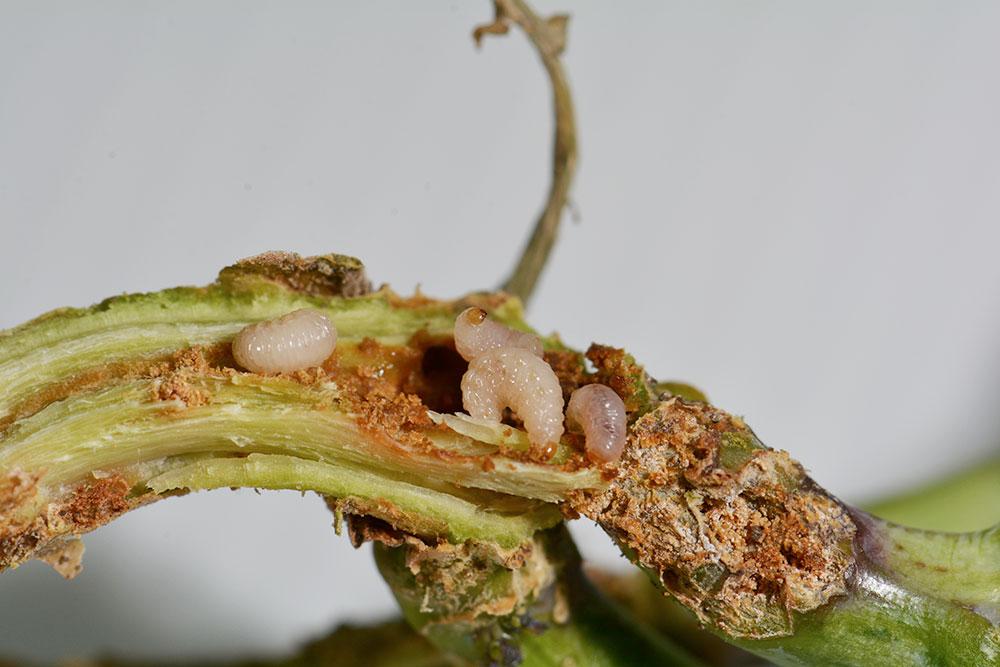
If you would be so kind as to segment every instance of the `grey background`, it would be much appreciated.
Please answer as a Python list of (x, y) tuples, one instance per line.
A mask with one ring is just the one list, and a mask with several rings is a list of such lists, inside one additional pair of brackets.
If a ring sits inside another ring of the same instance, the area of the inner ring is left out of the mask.
[[(850, 501), (893, 491), (973, 462), (998, 449), (1000, 387), (1000, 186), (1000, 3), (898, 1), (880, 2), (538, 2), (541, 10), (572, 9), (568, 66), (578, 106), (582, 161), (573, 199), (581, 220), (567, 224), (531, 312), (533, 323), (580, 347), (593, 340), (628, 346), (658, 377), (691, 380), (720, 405), (745, 416), (765, 441), (800, 457), (819, 481)], [(374, 280), (443, 297), (496, 284), (513, 261), (547, 189), (550, 110), (543, 70), (519, 33), (474, 50), (468, 31), (492, 15), (488, 2), (1, 2), (0, 9), (0, 328), (60, 305), (86, 305), (111, 294), (210, 281), (220, 266), (266, 249), (350, 253), (365, 259)], [(168, 501), (137, 512), (89, 536), (85, 572), (68, 584), (37, 562), (0, 577), (0, 652), (51, 658), (110, 649), (123, 654), (212, 655), (282, 651), (340, 621), (377, 618), (394, 608), (365, 551), (355, 552), (329, 529), (330, 517), (318, 498), (293, 495), (219, 492)], [(602, 534), (578, 525), (587, 556), (604, 563), (620, 563)]]

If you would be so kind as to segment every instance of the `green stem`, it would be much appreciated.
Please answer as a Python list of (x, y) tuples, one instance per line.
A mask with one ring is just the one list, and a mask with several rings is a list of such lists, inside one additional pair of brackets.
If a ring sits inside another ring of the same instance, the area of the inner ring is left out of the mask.
[[(13, 566), (35, 555), (48, 557), (69, 538), (93, 528), (134, 507), (184, 491), (241, 486), (311, 490), (330, 496), (338, 512), (376, 516), (412, 533), (457, 542), (477, 538), (511, 549), (562, 519), (556, 503), (570, 490), (603, 484), (596, 469), (564, 465), (568, 448), (547, 464), (531, 461), (523, 432), (427, 412), (429, 406), (451, 412), (461, 404), (455, 394), (464, 364), (454, 351), (450, 333), (456, 313), (469, 303), (402, 299), (388, 291), (350, 297), (337, 294), (344, 271), (359, 269), (358, 262), (335, 256), (305, 260), (270, 255), (227, 268), (211, 286), (113, 298), (90, 309), (57, 311), (0, 335), (0, 567)], [(244, 325), (304, 307), (321, 309), (339, 328), (338, 351), (323, 369), (275, 378), (236, 371), (228, 342)], [(518, 302), (500, 297), (479, 297), (501, 320), (523, 328)], [(325, 277), (330, 294), (316, 287)]]
[(883, 519), (912, 527), (933, 530), (958, 532), (978, 530), (1000, 523), (1000, 458), (995, 458), (923, 487), (865, 505), (865, 509)]
[[(648, 648), (651, 660), (663, 650), (593, 597), (568, 546), (535, 541), (575, 511), (599, 522), (632, 558), (715, 632), (771, 659), (798, 665), (830, 651), (844, 664), (864, 664), (880, 641), (887, 664), (952, 656), (966, 664), (989, 664), (997, 645), (997, 532), (966, 536), (907, 530), (881, 523), (841, 504), (813, 483), (787, 454), (766, 448), (742, 421), (703, 402), (683, 400), (651, 381), (635, 360), (621, 350), (593, 345), (587, 354), (595, 370), (588, 374), (580, 355), (550, 339), (547, 352), (568, 392), (581, 382), (603, 382), (618, 391), (629, 411), (629, 444), (620, 462), (604, 469), (587, 462), (569, 435), (549, 462), (530, 452), (524, 433), (512, 426), (479, 422), (454, 414), (461, 404), (458, 388), (464, 364), (453, 350), (454, 315), (468, 305), (486, 306), (499, 321), (524, 329), (517, 300), (484, 294), (457, 302), (401, 298), (388, 291), (347, 296), (343, 285), (363, 285), (356, 260), (270, 255), (227, 268), (214, 285), (113, 298), (90, 309), (62, 310), (0, 335), (0, 565), (11, 566), (37, 555), (72, 575), (79, 550), (65, 541), (140, 505), (188, 490), (241, 486), (313, 490), (325, 495), (337, 515), (347, 515), (355, 537), (382, 535), (447, 551), (455, 574), (481, 563), (496, 575), (476, 593), (487, 617), (451, 614), (435, 623), (439, 643), (471, 641), (482, 626), (507, 632), (520, 603), (533, 607), (560, 583), (573, 621), (550, 623), (547, 633), (517, 635), (520, 655), (542, 663), (561, 652), (593, 654), (608, 664), (622, 664), (619, 635)], [(238, 371), (228, 345), (242, 326), (304, 307), (319, 308), (336, 323), (340, 336), (336, 353), (322, 368), (271, 378)], [(549, 553), (550, 579), (524, 576), (516, 558)], [(455, 576), (423, 589), (447, 594), (463, 579)]]
[[(481, 552), (456, 554), (413, 543), (390, 546), (376, 543), (376, 561), (410, 624), (446, 653), (458, 655), (477, 664), (512, 666), (561, 667), (568, 664), (610, 667), (617, 665), (698, 665), (697, 661), (662, 636), (658, 636), (598, 592), (582, 573), (579, 556), (564, 526), (538, 534), (531, 550), (512, 563), (483, 557)], [(442, 581), (458, 582), (446, 590)]]
[[(1000, 461), (969, 468), (924, 488), (911, 490), (901, 495), (868, 505), (864, 508), (883, 519), (927, 530), (975, 530), (995, 524), (1000, 518), (997, 514), (1000, 502)], [(743, 664), (754, 659), (739, 658), (740, 650), (700, 627), (695, 617), (674, 600), (661, 594), (643, 573), (625, 577), (598, 572), (601, 589), (627, 608), (649, 627), (665, 635), (697, 656), (713, 664)], [(935, 536), (916, 532), (918, 544), (934, 544)], [(972, 553), (976, 561), (990, 563), (986, 554)], [(834, 621), (827, 621), (826, 635), (831, 635)], [(822, 649), (809, 658), (817, 660), (824, 658)], [(976, 534), (958, 540), (975, 543)], [(863, 623), (857, 623), (854, 631), (867, 629)], [(910, 532), (905, 529), (896, 529), (896, 534)], [(788, 644), (790, 640), (783, 640), (781, 646)], [(960, 547), (958, 552), (969, 551)]]
[(1000, 589), (1000, 541), (997, 529), (974, 535), (948, 535), (927, 533), (885, 524), (859, 513), (861, 551), (848, 595), (809, 617), (802, 618), (795, 635), (772, 640), (737, 642), (740, 646), (781, 665), (837, 664), (842, 665), (869, 665), (875, 655), (879, 665), (995, 665), (1000, 657), (1000, 631), (997, 626)]
[(1000, 655), (1000, 551), (996, 529), (976, 534), (949, 534), (915, 530), (884, 523), (839, 502), (815, 484), (787, 454), (766, 449), (742, 421), (710, 406), (669, 399), (633, 424), (631, 444), (618, 467), (618, 475), (607, 490), (573, 500), (573, 507), (601, 524), (635, 563), (644, 569), (663, 590), (679, 599), (705, 624), (724, 639), (781, 664), (869, 664), (876, 649), (883, 664), (939, 664), (944, 656), (958, 664), (989, 665)]

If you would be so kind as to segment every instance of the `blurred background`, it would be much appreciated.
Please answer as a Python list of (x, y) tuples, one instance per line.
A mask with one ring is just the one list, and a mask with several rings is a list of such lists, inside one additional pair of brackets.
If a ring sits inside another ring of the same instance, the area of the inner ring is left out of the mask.
[[(819, 482), (851, 502), (882, 496), (977, 462), (1000, 449), (1000, 86), (1000, 4), (993, 2), (536, 2), (539, 12), (572, 11), (567, 66), (577, 104), (581, 162), (569, 217), (529, 314), (537, 327), (581, 348), (593, 340), (628, 347), (658, 379), (689, 380), (721, 406), (745, 417), (765, 442), (799, 457)], [(335, 251), (362, 257), (374, 282), (445, 297), (496, 285), (512, 265), (548, 190), (551, 115), (548, 80), (520, 32), (473, 47), (470, 29), (493, 18), (487, 0), (405, 2), (46, 2), (0, 0), (0, 329), (62, 305), (86, 305), (113, 294), (208, 282), (232, 260), (273, 248), (313, 254)], [(330, 529), (331, 517), (319, 498), (289, 493), (216, 492), (167, 501), (133, 513), (88, 537), (84, 573), (69, 583), (36, 561), (0, 577), (0, 654), (47, 659), (110, 652), (127, 656), (208, 656), (280, 653), (342, 621), (384, 618), (396, 609), (365, 548), (356, 552)], [(601, 532), (581, 523), (575, 527), (587, 557), (603, 564), (625, 566)]]

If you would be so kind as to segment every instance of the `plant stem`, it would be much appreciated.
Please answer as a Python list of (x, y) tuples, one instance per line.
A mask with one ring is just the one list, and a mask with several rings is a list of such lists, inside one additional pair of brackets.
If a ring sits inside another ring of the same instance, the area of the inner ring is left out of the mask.
[[(71, 575), (80, 550), (65, 541), (142, 504), (190, 490), (244, 486), (318, 491), (348, 522), (354, 536), (389, 535), (448, 555), (449, 575), (479, 569), (490, 576), (475, 588), (476, 615), (449, 614), (433, 622), (435, 641), (450, 646), (486, 633), (508, 632), (518, 610), (530, 609), (560, 585), (576, 621), (551, 623), (546, 634), (518, 634), (517, 654), (544, 662), (560, 652), (593, 654), (609, 664), (623, 663), (616, 636), (630, 637), (632, 627), (591, 597), (568, 541), (553, 538), (563, 517), (578, 512), (599, 522), (635, 562), (723, 638), (776, 661), (796, 664), (831, 655), (844, 664), (866, 664), (878, 642), (887, 665), (954, 657), (966, 664), (987, 664), (998, 655), (997, 619), (1000, 602), (997, 532), (952, 536), (890, 526), (844, 505), (818, 487), (788, 454), (767, 449), (741, 420), (705, 403), (667, 395), (625, 351), (594, 345), (586, 352), (594, 372), (584, 367), (583, 356), (549, 339), (546, 353), (565, 391), (596, 380), (618, 391), (629, 412), (629, 442), (620, 462), (601, 468), (587, 461), (568, 435), (551, 461), (539, 458), (516, 426), (478, 422), (459, 415), (459, 379), (465, 367), (452, 346), (454, 316), (469, 304), (485, 307), (500, 321), (525, 330), (517, 300), (485, 294), (454, 302), (401, 298), (388, 291), (344, 296), (344, 276), (360, 270), (356, 260), (269, 255), (229, 267), (208, 287), (117, 297), (90, 309), (58, 311), (0, 335), (0, 564), (10, 566), (37, 555)], [(243, 326), (303, 307), (320, 308), (341, 332), (336, 353), (320, 368), (270, 378), (237, 370), (228, 343)], [(467, 578), (463, 575), (422, 584), (422, 592), (446, 595)], [(423, 630), (427, 619), (411, 605), (410, 620)], [(524, 572), (518, 561), (549, 563), (543, 567)], [(407, 609), (404, 579), (393, 583)], [(651, 656), (663, 651), (644, 639)]]
[(556, 241), (558, 229), (568, 199), (577, 161), (577, 147), (575, 117), (567, 78), (559, 58), (565, 48), (567, 16), (558, 15), (542, 19), (522, 0), (494, 0), (495, 20), (491, 24), (477, 28), (473, 34), (477, 44), (487, 34), (505, 34), (512, 22), (522, 29), (535, 48), (545, 68), (552, 88), (554, 116), (554, 135), (552, 161), (552, 179), (545, 205), (512, 273), (504, 282), (501, 289), (520, 298), (525, 304), (529, 303), (535, 291), (538, 281)]
[[(862, 546), (847, 596), (819, 612), (802, 618), (794, 635), (772, 640), (738, 640), (737, 644), (776, 663), (786, 665), (838, 664), (843, 665), (870, 665), (876, 655), (878, 665), (901, 667), (916, 664), (955, 665), (994, 665), (1000, 653), (1000, 631), (997, 626), (997, 595), (1000, 590), (1000, 570), (997, 565), (1000, 543), (996, 529), (980, 535), (900, 534), (910, 530), (886, 525), (860, 514)], [(912, 548), (925, 560), (910, 560), (906, 550)], [(962, 543), (976, 543), (974, 556)], [(964, 551), (970, 558), (955, 557)], [(964, 595), (976, 599), (962, 601)], [(958, 592), (957, 599), (948, 594)]]
[(866, 504), (865, 509), (883, 519), (916, 528), (955, 532), (979, 530), (1000, 523), (1000, 457), (982, 463), (944, 479), (899, 495)]
[(996, 529), (979, 534), (947, 534), (911, 530), (887, 524), (842, 504), (815, 484), (787, 454), (766, 449), (743, 422), (713, 407), (669, 399), (635, 422), (615, 479), (606, 491), (580, 494), (570, 505), (603, 526), (627, 556), (724, 639), (782, 664), (811, 664), (828, 660), (838, 664), (867, 665), (877, 640), (883, 664), (911, 664), (915, 656), (932, 664), (942, 656), (954, 656), (959, 664), (990, 664), (1000, 653), (1000, 549)]
[[(454, 351), (450, 333), (455, 315), (468, 303), (402, 299), (387, 291), (351, 297), (321, 293), (318, 280), (348, 265), (343, 258), (296, 260), (290, 256), (270, 256), (227, 268), (211, 286), (113, 298), (90, 309), (57, 311), (0, 335), (0, 568), (63, 549), (61, 540), (92, 529), (134, 507), (184, 491), (239, 486), (312, 490), (335, 497), (336, 510), (379, 517), (415, 534), (458, 542), (477, 538), (511, 549), (562, 518), (555, 504), (570, 489), (603, 484), (596, 469), (564, 465), (568, 450), (547, 464), (531, 461), (523, 432), (445, 416), (436, 424), (428, 407), (452, 413), (461, 405), (457, 382), (465, 365)], [(304, 307), (319, 308), (337, 324), (340, 335), (336, 354), (324, 368), (273, 378), (236, 371), (227, 343), (244, 325)], [(508, 324), (523, 327), (517, 301), (489, 296), (477, 298)]]
[[(997, 523), (996, 511), (1000, 504), (1000, 461), (967, 469), (922, 489), (915, 489), (867, 506), (868, 511), (884, 519), (926, 530), (977, 530)], [(757, 660), (738, 656), (742, 651), (700, 627), (692, 614), (673, 599), (662, 595), (645, 574), (639, 573), (630, 576), (596, 572), (601, 590), (628, 609), (646, 625), (671, 639), (698, 657), (712, 664), (743, 664)], [(865, 626), (859, 623), (855, 631), (864, 631)]]
[(531, 550), (515, 563), (486, 559), (479, 554), (443, 552), (419, 543), (376, 543), (376, 561), (410, 624), (446, 653), (458, 655), (478, 665), (558, 667), (568, 664), (610, 667), (617, 665), (698, 665), (697, 661), (663, 637), (659, 637), (599, 593), (581, 572), (580, 558), (565, 527), (560, 527), (538, 534)]

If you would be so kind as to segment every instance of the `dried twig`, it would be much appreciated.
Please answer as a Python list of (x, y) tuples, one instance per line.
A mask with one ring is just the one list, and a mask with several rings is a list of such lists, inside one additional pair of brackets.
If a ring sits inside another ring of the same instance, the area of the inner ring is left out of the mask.
[(490, 24), (476, 28), (473, 35), (478, 45), (485, 35), (501, 35), (507, 33), (511, 23), (520, 26), (535, 47), (549, 76), (553, 93), (555, 126), (552, 162), (552, 180), (545, 206), (513, 272), (502, 285), (502, 289), (519, 297), (527, 303), (533, 294), (540, 276), (556, 240), (558, 228), (568, 198), (577, 160), (577, 148), (575, 118), (568, 82), (559, 58), (565, 48), (568, 15), (555, 15), (546, 19), (540, 18), (523, 0), (495, 0), (495, 20)]

